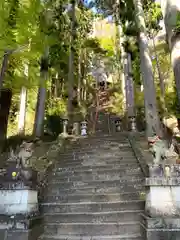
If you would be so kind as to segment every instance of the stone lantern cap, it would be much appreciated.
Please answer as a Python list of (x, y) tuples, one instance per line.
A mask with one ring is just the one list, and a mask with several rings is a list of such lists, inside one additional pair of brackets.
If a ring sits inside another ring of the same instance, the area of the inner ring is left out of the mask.
[(119, 124), (123, 121), (122, 120), (121, 118), (117, 118), (116, 120), (115, 118), (115, 124)]

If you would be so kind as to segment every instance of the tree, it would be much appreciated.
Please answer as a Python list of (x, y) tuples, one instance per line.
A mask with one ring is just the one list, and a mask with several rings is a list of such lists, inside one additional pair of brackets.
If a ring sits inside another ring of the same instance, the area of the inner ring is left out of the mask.
[[(166, 35), (171, 55), (171, 63), (173, 68), (177, 94), (178, 104), (178, 114), (179, 116), (180, 106), (180, 46), (180, 2), (176, 0), (177, 1), (167, 0), (162, 0), (161, 3), (161, 7), (163, 15), (166, 31)], [(180, 124), (180, 119), (179, 121), (179, 126)]]

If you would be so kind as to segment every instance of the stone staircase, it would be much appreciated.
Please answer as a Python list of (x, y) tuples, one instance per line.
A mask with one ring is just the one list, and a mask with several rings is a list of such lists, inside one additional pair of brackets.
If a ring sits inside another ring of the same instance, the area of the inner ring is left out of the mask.
[[(143, 240), (141, 233), (139, 220), (140, 218), (139, 214), (143, 212), (145, 203), (142, 194), (145, 191), (144, 186), (144, 177), (138, 162), (133, 153), (126, 134), (122, 133), (106, 134), (100, 133), (96, 136), (91, 136), (87, 138), (80, 139), (74, 143), (68, 150), (59, 156), (59, 160), (56, 164), (49, 178), (49, 182), (46, 193), (41, 207), (44, 215), (44, 234), (38, 239), (45, 240), (105, 240), (109, 239), (116, 240)], [(97, 127), (100, 128), (104, 117), (99, 123)]]

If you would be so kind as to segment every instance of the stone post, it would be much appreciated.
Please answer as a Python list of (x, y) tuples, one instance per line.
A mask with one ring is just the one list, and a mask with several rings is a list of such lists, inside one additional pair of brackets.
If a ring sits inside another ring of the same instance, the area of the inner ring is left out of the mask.
[(148, 194), (147, 192), (146, 199), (145, 214), (142, 214), (142, 220), (141, 224), (143, 233), (144, 235), (144, 239), (149, 240), (158, 240), (162, 239), (165, 240), (176, 239), (176, 240), (180, 239), (180, 165), (176, 164), (169, 164), (163, 163), (165, 164), (153, 164), (149, 165), (149, 176), (146, 180), (146, 185), (148, 189)]

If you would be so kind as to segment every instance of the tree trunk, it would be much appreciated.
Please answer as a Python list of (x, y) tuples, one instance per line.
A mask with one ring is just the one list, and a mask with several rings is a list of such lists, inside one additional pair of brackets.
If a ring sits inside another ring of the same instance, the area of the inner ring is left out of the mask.
[[(24, 86), (21, 87), (20, 98), (20, 106), (18, 122), (18, 132), (21, 136), (22, 135), (25, 133), (25, 126), (26, 112), (27, 96), (27, 88)], [(28, 80), (29, 68), (27, 64), (26, 63), (24, 70), (25, 79)]]
[(82, 57), (82, 53), (80, 51), (78, 66), (78, 87), (77, 94), (78, 104), (81, 105), (81, 95), (82, 81), (81, 66)]
[(127, 101), (126, 96), (126, 78), (127, 74), (126, 70), (127, 70), (125, 63), (126, 59), (127, 59), (127, 55), (124, 48), (124, 39), (125, 41), (123, 31), (121, 26), (119, 23), (118, 27), (119, 31), (119, 41), (121, 56), (121, 86), (123, 97), (123, 111), (125, 114)]
[(26, 105), (27, 95), (27, 91), (26, 87), (22, 86), (20, 96), (20, 109), (19, 113), (18, 126), (18, 132), (21, 136), (22, 135), (25, 133), (25, 126), (26, 110)]
[(41, 70), (40, 83), (38, 93), (37, 101), (35, 118), (34, 129), (34, 135), (38, 137), (41, 137), (43, 133), (44, 119), (45, 110), (46, 94), (46, 85), (48, 77), (48, 52), (49, 50), (47, 48), (45, 55), (42, 57), (41, 62), (41, 67), (40, 72)]
[(73, 107), (72, 105), (73, 97), (72, 93), (73, 93), (74, 75), (74, 50), (74, 41), (76, 32), (75, 29), (75, 19), (76, 21), (75, 12), (75, 8), (76, 4), (75, 0), (71, 0), (72, 9), (71, 10), (71, 29), (70, 44), (69, 61), (68, 81), (68, 98), (67, 111), (69, 119), (71, 119)]
[(159, 62), (158, 55), (156, 49), (155, 41), (154, 40), (154, 36), (152, 36), (153, 44), (154, 51), (156, 62), (157, 69), (160, 83), (160, 87), (162, 99), (163, 98), (165, 97), (165, 89), (163, 77), (161, 73), (161, 70)]
[(160, 125), (159, 117), (157, 112), (156, 95), (155, 87), (154, 83), (153, 70), (148, 45), (148, 41), (145, 24), (144, 18), (144, 14), (142, 6), (141, 0), (133, 0), (136, 12), (136, 22), (139, 29), (139, 35), (138, 39), (140, 52), (141, 66), (141, 70), (143, 79), (144, 91), (145, 105), (146, 127), (146, 136), (149, 137), (153, 136), (155, 134), (162, 136)]
[(1, 70), (0, 75), (0, 91), (1, 91), (3, 84), (4, 77), (7, 69), (8, 65), (9, 52), (5, 51), (4, 53), (4, 57), (3, 58)]
[[(116, 42), (117, 40), (116, 49), (116, 53), (117, 57), (121, 64), (120, 70), (120, 74), (119, 76), (121, 80), (121, 89), (123, 97), (122, 105), (123, 113), (124, 114), (126, 114), (126, 77), (126, 72), (125, 74), (126, 68), (125, 64), (126, 58), (126, 53), (124, 48), (124, 44), (125, 38), (120, 20), (119, 19), (120, 11), (119, 13), (121, 1), (120, 0), (116, 0), (116, 1), (113, 7), (114, 11), (114, 16), (116, 27)], [(120, 47), (120, 51), (119, 53), (119, 49)]]
[(168, 39), (168, 43), (171, 54), (171, 63), (173, 68), (175, 80), (177, 94), (178, 100), (178, 109), (180, 113), (180, 32), (179, 28), (176, 32), (176, 29), (177, 21), (179, 21), (180, 9), (180, 1), (178, 0), (173, 1), (171, 0), (161, 0), (161, 7), (163, 14), (166, 31), (167, 39)]
[(6, 139), (7, 129), (9, 113), (10, 108), (11, 104), (12, 96), (12, 91), (9, 89), (1, 89), (0, 98), (0, 141), (4, 140)]
[(135, 116), (134, 101), (134, 90), (132, 74), (131, 58), (131, 54), (129, 53), (125, 54), (127, 55), (127, 68), (126, 72), (127, 70), (126, 79), (126, 97), (127, 103), (126, 101), (127, 112), (127, 116), (130, 117)]

